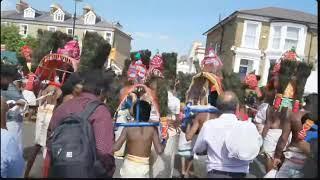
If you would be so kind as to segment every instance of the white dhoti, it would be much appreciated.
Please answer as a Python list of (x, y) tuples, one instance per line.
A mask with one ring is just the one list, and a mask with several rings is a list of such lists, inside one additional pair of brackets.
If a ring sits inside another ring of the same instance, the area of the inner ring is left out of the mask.
[(153, 148), (152, 151), (152, 157), (153, 161), (152, 170), (151, 174), (153, 178), (171, 178), (173, 174), (174, 164), (175, 155), (177, 151), (178, 143), (178, 136), (175, 129), (171, 128), (170, 127), (168, 131), (169, 137), (164, 151), (162, 155), (157, 155), (155, 152)]
[[(276, 147), (279, 139), (282, 133), (282, 129), (269, 129), (265, 138), (264, 137), (263, 148), (264, 151), (269, 157), (273, 158)], [(291, 140), (291, 132), (290, 134), (287, 145), (288, 144), (289, 144)]]
[(45, 104), (47, 105), (42, 105), (38, 107), (37, 117), (36, 121), (35, 138), (35, 144), (37, 144), (43, 147), (45, 147), (46, 146), (47, 132), (50, 122), (51, 118), (53, 113), (54, 105), (50, 104)]
[(302, 178), (304, 175), (302, 171), (303, 167), (304, 167), (305, 161), (307, 157), (306, 156), (301, 150), (296, 147), (289, 147), (286, 151), (285, 153), (284, 151), (285, 160), (281, 167), (276, 175), (276, 178)]
[(121, 178), (149, 178), (149, 158), (147, 157), (140, 157), (128, 154), (127, 155), (120, 170), (120, 174)]

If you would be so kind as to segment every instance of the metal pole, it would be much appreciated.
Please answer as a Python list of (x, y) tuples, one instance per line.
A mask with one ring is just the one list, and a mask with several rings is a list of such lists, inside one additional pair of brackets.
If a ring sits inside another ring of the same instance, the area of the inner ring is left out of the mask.
[(74, 1), (75, 3), (75, 8), (73, 20), (74, 20), (73, 23), (73, 29), (72, 36), (74, 37), (75, 28), (76, 14), (76, 3), (77, 1), (76, 0)]

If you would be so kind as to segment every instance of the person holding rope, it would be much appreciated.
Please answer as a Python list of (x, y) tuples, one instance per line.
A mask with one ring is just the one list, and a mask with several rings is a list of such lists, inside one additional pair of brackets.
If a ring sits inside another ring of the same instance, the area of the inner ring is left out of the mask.
[[(125, 141), (127, 145), (127, 154), (124, 161), (123, 165), (120, 170), (120, 174), (122, 178), (146, 178), (150, 177), (149, 174), (150, 165), (149, 163), (149, 159), (151, 152), (151, 148), (152, 144), (153, 144), (157, 153), (159, 154), (163, 153), (166, 143), (161, 144), (159, 136), (157, 127), (151, 126), (146, 126), (144, 127), (125, 127), (122, 131), (120, 136), (113, 146), (113, 152), (117, 151), (121, 148)], [(148, 102), (143, 100), (139, 100), (134, 104), (133, 109), (133, 116), (137, 118), (139, 122), (148, 122), (150, 119), (150, 115), (151, 107)]]

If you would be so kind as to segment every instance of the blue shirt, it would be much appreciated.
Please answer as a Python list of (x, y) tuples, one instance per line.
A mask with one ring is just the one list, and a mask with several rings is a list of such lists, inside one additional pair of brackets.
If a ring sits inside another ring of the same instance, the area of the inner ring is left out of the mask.
[(24, 161), (22, 152), (19, 148), (16, 140), (13, 134), (9, 133), (6, 129), (1, 129), (1, 178), (16, 178), (23, 177), (24, 167)]

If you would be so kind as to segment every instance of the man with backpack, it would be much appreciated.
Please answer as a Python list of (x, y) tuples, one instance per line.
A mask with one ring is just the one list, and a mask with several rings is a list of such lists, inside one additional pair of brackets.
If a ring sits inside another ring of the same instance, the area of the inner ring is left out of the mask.
[(48, 177), (77, 177), (81, 178), (96, 177), (106, 177), (111, 178), (115, 170), (115, 161), (112, 152), (112, 146), (114, 142), (114, 136), (112, 120), (109, 110), (101, 101), (106, 94), (111, 78), (105, 71), (97, 70), (88, 72), (84, 72), (80, 75), (82, 79), (83, 90), (79, 96), (63, 103), (57, 107), (53, 114), (48, 131), (48, 142), (47, 140), (48, 151), (46, 159), (49, 159), (49, 164)]

